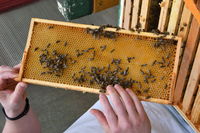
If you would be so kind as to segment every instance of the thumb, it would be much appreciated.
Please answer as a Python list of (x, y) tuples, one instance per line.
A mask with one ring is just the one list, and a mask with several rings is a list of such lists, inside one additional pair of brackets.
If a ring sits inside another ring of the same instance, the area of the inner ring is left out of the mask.
[(16, 86), (16, 87), (13, 94), (13, 98), (16, 99), (17, 102), (20, 98), (24, 98), (25, 90), (27, 88), (27, 84), (22, 82), (19, 82)]
[(109, 128), (109, 126), (105, 116), (100, 110), (95, 109), (91, 109), (90, 112), (92, 114), (96, 117), (99, 122), (103, 127), (106, 132), (108, 132)]

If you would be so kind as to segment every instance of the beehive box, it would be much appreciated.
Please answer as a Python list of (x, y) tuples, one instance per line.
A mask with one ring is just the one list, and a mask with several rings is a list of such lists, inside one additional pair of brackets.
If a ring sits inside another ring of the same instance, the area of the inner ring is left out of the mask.
[[(155, 46), (162, 35), (158, 35), (151, 33), (127, 31), (122, 29), (118, 30), (115, 28), (105, 28), (104, 31), (114, 32), (117, 38), (108, 38), (104, 37), (96, 38), (85, 31), (89, 28), (94, 29), (100, 26), (87, 25), (39, 19), (32, 19), (26, 47), (24, 53), (18, 81), (23, 81), (29, 83), (55, 87), (60, 88), (76, 90), (85, 92), (98, 93), (102, 90), (101, 86), (95, 83), (93, 84), (90, 83), (91, 78), (88, 73), (92, 67), (98, 67), (104, 69), (102, 72), (105, 76), (108, 72), (107, 69), (115, 70), (120, 67), (118, 77), (124, 80), (132, 79), (134, 82), (131, 88), (138, 96), (140, 99), (148, 101), (166, 104), (171, 104), (173, 99), (174, 87), (177, 73), (177, 68), (181, 39), (173, 36), (165, 36), (159, 41), (166, 42), (160, 47)], [(55, 49), (57, 54), (66, 55), (66, 67), (60, 75), (52, 73), (43, 74), (49, 70), (40, 62), (41, 55), (48, 51), (48, 55), (51, 56), (55, 53)], [(83, 70), (85, 71), (84, 82), (77, 82), (74, 77), (80, 75)], [(78, 56), (76, 51), (84, 51), (88, 49), (89, 47), (91, 50), (84, 53)], [(113, 63), (113, 59), (117, 59), (121, 62), (118, 64)], [(124, 70), (128, 71), (127, 75), (123, 75)], [(148, 83), (146, 80), (147, 75), (152, 77), (148, 77)], [(102, 50), (103, 45), (107, 47)], [(131, 61), (126, 58), (132, 58)], [(95, 50), (95, 57), (93, 54)]]
[(141, 29), (148, 32), (152, 32), (153, 29), (157, 29), (162, 32), (168, 32), (172, 34), (182, 38), (182, 44), (180, 54), (178, 69), (178, 73), (175, 90), (173, 104), (181, 116), (187, 121), (189, 125), (193, 128), (194, 132), (200, 132), (200, 113), (199, 109), (200, 107), (198, 85), (199, 85), (200, 71), (200, 63), (199, 65), (200, 51), (200, 15), (199, 11), (200, 7), (200, 1), (198, 0), (144, 0), (143, 1), (139, 0), (121, 0), (120, 5), (120, 18), (119, 23), (120, 27), (127, 29), (133, 29), (139, 24), (141, 25)]

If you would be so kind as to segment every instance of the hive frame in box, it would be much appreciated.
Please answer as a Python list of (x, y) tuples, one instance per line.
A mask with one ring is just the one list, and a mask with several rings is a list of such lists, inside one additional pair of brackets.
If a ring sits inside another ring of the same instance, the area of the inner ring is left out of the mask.
[[(99, 90), (97, 89), (83, 87), (79, 87), (72, 85), (62, 84), (58, 83), (54, 83), (45, 81), (23, 78), (24, 66), (27, 58), (27, 54), (29, 50), (31, 42), (31, 38), (33, 30), (34, 24), (35, 23), (40, 22), (42, 23), (55, 24), (59, 25), (76, 27), (85, 28), (91, 27), (92, 28), (97, 28), (100, 26), (85, 25), (81, 24), (77, 24), (65, 22), (60, 22), (56, 21), (48, 20), (33, 18), (30, 25), (30, 28), (28, 36), (27, 44), (25, 48), (21, 66), (19, 76), (16, 80), (34, 84), (49, 86), (58, 88), (62, 88), (67, 89), (76, 90), (84, 92), (99, 93)], [(139, 97), (141, 100), (159, 103), (166, 104), (171, 104), (173, 103), (173, 99), (175, 83), (176, 79), (178, 66), (179, 54), (181, 46), (181, 38), (177, 37), (173, 37), (175, 41), (176, 40), (177, 41), (176, 52), (174, 66), (172, 74), (172, 82), (170, 87), (171, 89), (170, 91), (169, 100), (165, 100), (153, 98), (147, 99), (146, 100), (144, 96)], [(160, 36), (150, 33), (142, 32), (139, 34), (135, 32), (134, 33), (130, 31), (124, 30), (120, 30), (119, 33), (123, 33), (127, 34), (138, 35), (148, 37), (157, 38)], [(117, 29), (113, 28), (108, 28), (105, 30), (114, 31)], [(167, 36), (166, 39), (171, 39), (173, 36)]]
[[(199, 84), (199, 79), (200, 73), (198, 68), (200, 64), (194, 59), (199, 60), (200, 53), (198, 49), (200, 46), (199, 40), (200, 30), (200, 14), (198, 10), (200, 7), (200, 0), (181, 0), (177, 1), (167, 0), (162, 0), (162, 3), (157, 3), (160, 7), (160, 13), (158, 17), (158, 25), (156, 28), (163, 32), (167, 31), (182, 38), (183, 43), (181, 48), (178, 69), (178, 74), (176, 86), (174, 96), (173, 104), (175, 108), (179, 113), (191, 126), (195, 132), (200, 132), (200, 111), (196, 108), (200, 108), (199, 95), (200, 91), (197, 91), (197, 84)], [(120, 18), (119, 22), (121, 27), (126, 28), (125, 23), (132, 23), (127, 21), (131, 21), (135, 23), (141, 18), (136, 14), (132, 13), (132, 18), (126, 19), (126, 8), (124, 4), (125, 1), (121, 1), (121, 5)], [(145, 10), (150, 7), (150, 8), (154, 7), (150, 4), (146, 5), (140, 4), (135, 4), (135, 9)], [(130, 25), (129, 28), (134, 28), (136, 25)], [(151, 15), (150, 12), (146, 11), (146, 14)], [(148, 21), (148, 17), (145, 17), (145, 21)], [(143, 27), (144, 30), (147, 31), (147, 27)], [(194, 56), (198, 56), (198, 58)]]

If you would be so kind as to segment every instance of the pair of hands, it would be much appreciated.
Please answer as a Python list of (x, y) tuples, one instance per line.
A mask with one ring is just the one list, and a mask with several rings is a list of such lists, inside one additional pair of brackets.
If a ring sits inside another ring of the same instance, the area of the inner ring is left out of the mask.
[[(113, 86), (108, 86), (107, 89), (113, 103), (113, 107), (112, 107), (105, 94), (100, 94), (100, 101), (103, 106), (104, 110), (104, 112), (100, 112), (102, 111), (96, 109), (92, 109), (91, 112), (98, 120), (103, 127), (106, 133), (150, 133), (151, 131), (151, 127), (150, 122), (147, 116), (141, 103), (135, 94), (129, 89), (124, 89), (120, 86), (118, 85)], [(6, 114), (10, 117), (15, 117), (19, 115), (23, 110), (25, 105), (25, 100), (26, 96), (25, 91), (27, 84), (20, 82), (19, 83), (13, 80), (18, 76), (20, 65), (18, 65), (13, 67), (4, 66), (0, 66), (0, 102), (4, 108), (6, 112)]]

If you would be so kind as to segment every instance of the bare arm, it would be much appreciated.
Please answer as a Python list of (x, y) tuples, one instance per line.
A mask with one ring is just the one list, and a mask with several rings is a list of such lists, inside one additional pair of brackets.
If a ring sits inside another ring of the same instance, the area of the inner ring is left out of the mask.
[[(17, 116), (22, 113), (25, 107), (26, 101), (25, 103), (26, 96), (26, 92), (25, 90), (27, 86), (27, 84), (21, 82), (19, 83), (18, 83), (12, 79), (18, 76), (17, 75), (19, 71), (19, 65), (18, 65), (13, 68), (6, 66), (0, 66), (0, 102), (4, 108), (7, 115), (8, 116), (12, 118), (16, 117)], [(13, 121), (6, 119), (6, 122), (3, 131), (3, 133), (40, 133), (41, 131), (40, 125), (38, 120), (36, 116), (33, 112), (31, 108), (30, 108), (29, 112), (23, 117), (17, 120)]]

